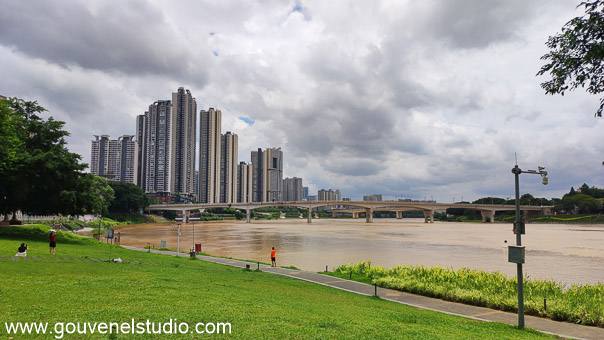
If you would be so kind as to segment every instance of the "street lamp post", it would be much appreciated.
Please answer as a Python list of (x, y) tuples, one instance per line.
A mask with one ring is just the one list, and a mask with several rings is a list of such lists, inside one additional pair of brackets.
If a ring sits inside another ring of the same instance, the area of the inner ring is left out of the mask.
[(180, 231), (180, 223), (176, 224), (174, 224), (172, 225), (173, 229), (175, 226), (177, 229), (177, 258), (179, 255), (179, 245)]
[(99, 214), (99, 222), (98, 237), (98, 241), (101, 241), (101, 229), (102, 219), (103, 201), (103, 196), (102, 194), (100, 195), (101, 201), (101, 208)]
[(537, 174), (543, 177), (542, 183), (547, 186), (548, 182), (547, 172), (544, 167), (538, 166), (539, 171), (533, 170), (522, 171), (516, 164), (512, 171), (515, 176), (515, 213), (514, 232), (516, 235), (516, 247), (509, 246), (509, 261), (517, 263), (517, 279), (518, 301), (518, 328), (523, 329), (524, 327), (524, 312), (523, 289), (523, 272), (522, 265), (524, 262), (524, 247), (522, 247), (521, 239), (521, 235), (525, 233), (525, 226), (520, 214), (519, 189), (519, 174), (524, 173)]

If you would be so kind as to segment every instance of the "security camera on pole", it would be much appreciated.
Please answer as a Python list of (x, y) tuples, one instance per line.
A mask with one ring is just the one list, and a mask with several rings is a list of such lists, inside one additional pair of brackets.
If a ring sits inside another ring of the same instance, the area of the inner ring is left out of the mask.
[(525, 225), (520, 214), (519, 189), (519, 175), (522, 173), (537, 174), (542, 176), (542, 184), (547, 186), (548, 182), (547, 172), (544, 167), (538, 166), (539, 171), (533, 170), (522, 171), (516, 164), (512, 171), (515, 176), (515, 213), (514, 232), (516, 235), (516, 246), (512, 245), (508, 246), (508, 262), (517, 263), (517, 269), (518, 301), (518, 328), (524, 328), (524, 313), (523, 290), (523, 274), (522, 265), (525, 261), (525, 248), (521, 244), (521, 235), (525, 233)]

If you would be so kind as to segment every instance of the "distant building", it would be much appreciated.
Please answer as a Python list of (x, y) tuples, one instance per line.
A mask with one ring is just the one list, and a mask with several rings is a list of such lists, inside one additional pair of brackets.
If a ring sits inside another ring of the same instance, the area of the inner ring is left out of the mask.
[(303, 198), (302, 193), (302, 178), (292, 177), (294, 178), (285, 178), (283, 181), (283, 201), (302, 201)]
[(194, 178), (196, 154), (196, 133), (197, 129), (196, 122), (197, 107), (195, 98), (193, 98), (189, 90), (179, 87), (176, 93), (172, 93), (172, 111), (169, 129), (171, 134), (170, 139), (171, 146), (169, 175), (171, 182), (170, 184), (171, 192), (183, 194), (190, 196), (194, 195)]
[(254, 202), (266, 202), (279, 201), (283, 200), (283, 153), (280, 148), (269, 148), (263, 151), (260, 147), (257, 151), (251, 151), (251, 161), (253, 168), (253, 198)]
[(96, 139), (91, 142), (91, 162), (90, 169), (91, 173), (105, 178), (110, 181), (118, 181), (137, 184), (137, 179), (137, 144), (134, 139), (134, 136), (128, 135), (121, 136), (117, 140), (113, 140), (107, 135), (95, 135)]
[(317, 201), (317, 196), (315, 195), (309, 195), (307, 200), (310, 201)]
[(308, 200), (309, 192), (309, 187), (303, 187), (302, 190), (302, 195), (303, 199)]
[(220, 203), (233, 203), (237, 202), (237, 174), (238, 166), (237, 162), (238, 158), (238, 138), (237, 134), (233, 134), (229, 132), (221, 136), (220, 176)]
[(146, 119), (142, 119), (146, 124), (145, 128), (144, 153), (146, 158), (144, 166), (145, 170), (144, 178), (145, 182), (143, 186), (146, 193), (169, 193), (173, 192), (171, 175), (175, 172), (170, 171), (172, 155), (173, 150), (171, 140), (172, 104), (170, 100), (159, 100), (150, 105), (149, 111), (145, 113)]
[[(332, 190), (333, 189), (320, 189), (317, 195), (318, 201), (336, 201), (336, 191)], [(337, 190), (338, 194), (340, 190)]]
[(149, 112), (145, 112), (145, 114), (137, 116), (136, 125), (137, 154), (137, 166), (136, 170), (137, 174), (137, 179), (136, 183), (143, 192), (147, 192), (147, 159), (148, 161), (147, 152), (147, 120), (149, 116)]
[(202, 203), (216, 203), (220, 202), (220, 179), (221, 163), (220, 159), (221, 153), (221, 111), (210, 107), (208, 111), (200, 110), (200, 129), (199, 172), (199, 195), (198, 200)]
[(252, 179), (253, 169), (251, 164), (247, 164), (244, 162), (240, 162), (238, 167), (237, 178), (237, 189), (238, 187), (237, 196), (237, 202), (242, 203), (248, 203), (252, 202)]
[(364, 195), (363, 197), (363, 201), (382, 201), (382, 194), (374, 194), (370, 195)]

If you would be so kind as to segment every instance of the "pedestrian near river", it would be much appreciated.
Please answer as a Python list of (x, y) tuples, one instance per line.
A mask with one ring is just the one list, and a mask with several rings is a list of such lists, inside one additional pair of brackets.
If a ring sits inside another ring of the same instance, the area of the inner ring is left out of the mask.
[(271, 254), (271, 259), (272, 263), (271, 265), (272, 267), (276, 267), (276, 252), (275, 247), (272, 247)]
[(55, 254), (56, 242), (56, 232), (54, 229), (50, 229), (49, 234), (49, 250), (51, 255), (53, 255)]

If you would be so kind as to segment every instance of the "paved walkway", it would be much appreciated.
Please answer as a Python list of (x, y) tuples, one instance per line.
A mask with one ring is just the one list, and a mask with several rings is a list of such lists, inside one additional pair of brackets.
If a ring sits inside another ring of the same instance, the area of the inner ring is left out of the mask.
[[(517, 326), (518, 320), (517, 314), (442, 300), (378, 287), (377, 295), (384, 299), (423, 309), (431, 310), (465, 317), (483, 321), (492, 321), (505, 323)], [(278, 267), (274, 268), (266, 265), (236, 260), (198, 255), (197, 258), (206, 261), (242, 268), (259, 269), (265, 272), (286, 276), (363, 295), (372, 295), (376, 294), (376, 288), (371, 285), (311, 272), (287, 269)], [(530, 316), (525, 316), (525, 326), (542, 332), (556, 335), (567, 338), (586, 339), (604, 339), (604, 328), (585, 326), (564, 322), (555, 321), (548, 319)], [(167, 251), (151, 250), (151, 252), (175, 256), (177, 252)], [(122, 246), (128, 249), (148, 252), (147, 249), (128, 246)], [(179, 256), (189, 257), (189, 253), (180, 253)]]

